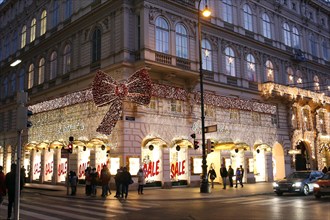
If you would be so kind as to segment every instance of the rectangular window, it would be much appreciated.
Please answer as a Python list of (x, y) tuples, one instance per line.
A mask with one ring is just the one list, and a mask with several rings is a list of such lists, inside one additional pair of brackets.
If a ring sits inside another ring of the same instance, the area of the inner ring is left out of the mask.
[(252, 112), (251, 114), (253, 125), (261, 125), (261, 117), (260, 113), (256, 112)]

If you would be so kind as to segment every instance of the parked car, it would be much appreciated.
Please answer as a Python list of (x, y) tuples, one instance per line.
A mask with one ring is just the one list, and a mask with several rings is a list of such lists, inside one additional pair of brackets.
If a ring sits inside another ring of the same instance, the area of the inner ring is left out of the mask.
[(327, 172), (325, 175), (313, 184), (314, 185), (314, 189), (313, 191), (314, 195), (316, 198), (320, 198), (322, 196), (326, 195), (330, 195), (330, 172)]
[(308, 171), (296, 171), (292, 173), (286, 178), (282, 180), (277, 181), (273, 183), (273, 188), (274, 192), (278, 195), (282, 195), (284, 192), (295, 193), (299, 193), (303, 195), (307, 195), (312, 192), (313, 192), (313, 185), (317, 180), (323, 176), (323, 173), (320, 171), (306, 170)]

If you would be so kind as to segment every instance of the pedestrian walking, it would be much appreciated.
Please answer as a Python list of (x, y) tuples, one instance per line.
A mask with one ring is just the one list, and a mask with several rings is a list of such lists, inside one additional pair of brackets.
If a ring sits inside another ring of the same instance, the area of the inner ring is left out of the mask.
[(115, 178), (116, 191), (116, 195), (113, 197), (119, 198), (121, 196), (122, 192), (122, 169), (120, 168), (121, 169), (117, 169), (117, 172), (114, 178)]
[(233, 187), (233, 181), (234, 171), (231, 166), (232, 165), (229, 165), (228, 172), (228, 176), (230, 187)]
[(138, 194), (143, 194), (143, 187), (145, 183), (145, 176), (144, 172), (142, 168), (140, 168), (137, 174), (138, 178)]
[[(8, 206), (7, 219), (10, 219), (12, 214), (13, 205), (15, 201), (15, 195), (16, 177), (16, 164), (12, 164), (11, 167), (11, 171), (5, 175), (5, 183), (8, 194)], [(22, 190), (23, 186), (22, 181), (20, 181), (20, 191)]]
[(242, 169), (238, 168), (236, 170), (236, 185), (235, 187), (236, 189), (239, 181), (242, 188), (243, 187), (242, 180), (242, 175), (241, 170)]
[(76, 172), (72, 171), (70, 171), (69, 174), (69, 181), (71, 188), (71, 193), (72, 197), (74, 195), (76, 195), (78, 180), (78, 176), (77, 178)]
[(214, 164), (212, 163), (210, 166), (208, 173), (208, 175), (211, 181), (211, 187), (214, 188), (214, 181), (217, 176), (214, 168)]
[(223, 185), (223, 189), (226, 189), (226, 182), (228, 174), (227, 170), (224, 164), (222, 164), (220, 170), (220, 174), (222, 178)]
[(92, 170), (91, 175), (90, 173), (91, 179), (91, 194), (92, 196), (96, 196), (97, 190), (97, 185), (99, 178), (98, 172), (96, 172), (96, 168), (94, 167)]
[(243, 185), (244, 171), (244, 167), (243, 169), (242, 165), (240, 165), (241, 175), (242, 187)]
[(85, 171), (85, 194), (88, 196), (90, 196), (92, 191), (91, 188), (91, 167), (87, 167)]
[[(106, 165), (103, 165), (103, 167), (101, 171), (100, 177), (102, 189), (102, 197), (104, 198), (106, 197), (109, 190), (108, 187), (109, 189), (110, 173), (110, 172)], [(110, 193), (111, 195), (111, 192)]]
[(127, 168), (128, 167), (124, 167), (123, 169), (122, 176), (122, 192), (121, 197), (123, 198), (125, 193), (125, 198), (129, 197), (128, 196), (128, 188), (131, 183), (132, 185), (132, 178), (130, 173)]
[(0, 166), (0, 206), (1, 206), (4, 199), (4, 196), (6, 196), (6, 191), (5, 178), (5, 174), (3, 172), (3, 168), (4, 167)]

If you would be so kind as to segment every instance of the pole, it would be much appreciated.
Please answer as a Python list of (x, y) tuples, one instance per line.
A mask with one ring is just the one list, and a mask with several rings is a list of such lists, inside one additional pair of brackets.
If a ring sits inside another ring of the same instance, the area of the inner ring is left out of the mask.
[(68, 154), (67, 163), (67, 195), (71, 194), (69, 193), (70, 183), (69, 178), (70, 164), (70, 153), (66, 153)]
[(15, 220), (19, 220), (19, 216), (20, 198), (20, 180), (21, 156), (21, 150), (22, 130), (19, 130), (18, 133), (18, 139), (17, 152), (16, 171), (15, 188), (14, 213), (14, 218)]
[(200, 83), (201, 103), (201, 118), (202, 148), (202, 178), (200, 188), (200, 192), (203, 193), (210, 193), (210, 187), (208, 182), (207, 171), (206, 149), (205, 142), (205, 126), (204, 105), (204, 92), (203, 81), (202, 60), (202, 36), (201, 32), (200, 11), (200, 5), (202, 0), (199, 0), (198, 9), (198, 30), (199, 50), (199, 67), (200, 73), (199, 71), (200, 79)]

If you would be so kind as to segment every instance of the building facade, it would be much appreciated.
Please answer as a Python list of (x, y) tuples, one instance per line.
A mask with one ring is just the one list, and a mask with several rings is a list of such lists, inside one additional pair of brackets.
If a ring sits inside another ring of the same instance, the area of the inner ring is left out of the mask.
[[(23, 131), (22, 164), (26, 167), (29, 181), (57, 184), (64, 182), (68, 169), (76, 171), (80, 179), (84, 179), (84, 171), (89, 165), (99, 170), (103, 164), (108, 165), (113, 176), (119, 167), (127, 166), (134, 176), (139, 168), (143, 168), (147, 178), (147, 185), (169, 187), (180, 185), (199, 185), (202, 160), (201, 131), (201, 98), (199, 78), (199, 49), (202, 53), (202, 66), (204, 93), (205, 125), (217, 128), (205, 134), (214, 147), (207, 157), (207, 164), (215, 166), (218, 176), (221, 164), (235, 168), (242, 165), (246, 173), (243, 181), (250, 182), (271, 181), (285, 176), (294, 170), (319, 169), (330, 165), (330, 4), (327, 0), (303, 1), (285, 0), (261, 1), (241, 1), (223, 0), (219, 1), (171, 0), (157, 1), (151, 0), (141, 1), (112, 0), (56, 1), (51, 0), (29, 1), (6, 0), (0, 6), (0, 67), (1, 99), (0, 122), (0, 163), (8, 173), (11, 163), (16, 161), (17, 137), (16, 118), (17, 106), (16, 93), (23, 90), (29, 94), (28, 107), (34, 113), (30, 118), (34, 126)], [(142, 68), (146, 68), (152, 80), (150, 104), (139, 105), (126, 99), (120, 105), (123, 110), (111, 134), (105, 135), (96, 131), (104, 116), (115, 117), (108, 105), (97, 107), (94, 102), (91, 87), (97, 71), (101, 70), (118, 82), (128, 79), (133, 73)], [(199, 40), (198, 27), (198, 13), (206, 6), (212, 10), (211, 18), (200, 18), (202, 33)], [(73, 153), (69, 155), (62, 148), (67, 146), (70, 137), (74, 137)], [(13, 68), (9, 65), (18, 59), (23, 62)]]

